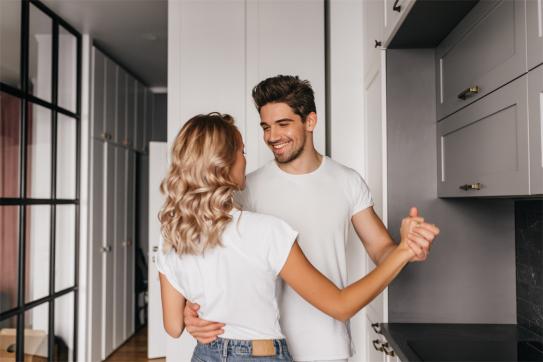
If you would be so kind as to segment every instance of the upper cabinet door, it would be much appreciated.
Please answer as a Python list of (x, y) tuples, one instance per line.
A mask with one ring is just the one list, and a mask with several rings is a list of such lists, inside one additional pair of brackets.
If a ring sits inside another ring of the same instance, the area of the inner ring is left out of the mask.
[(146, 106), (144, 126), (144, 148), (147, 152), (148, 144), (151, 139), (152, 135), (152, 128), (154, 108), (154, 94), (147, 88), (146, 97)]
[(92, 131), (92, 137), (97, 138), (101, 138), (104, 133), (104, 120), (105, 116), (104, 112), (105, 104), (104, 106), (105, 92), (105, 57), (97, 48), (93, 47), (93, 59), (92, 63), (93, 67), (92, 72), (92, 125), (91, 129)]
[(374, 73), (375, 69), (380, 66), (380, 53), (384, 46), (384, 27), (385, 9), (386, 1), (380, 0), (373, 0), (369, 1), (363, 1), (363, 10), (364, 44), (363, 48), (364, 68), (364, 75), (366, 76), (370, 73)]
[(118, 72), (117, 97), (117, 119), (115, 135), (115, 142), (122, 145), (128, 145), (128, 142), (126, 132), (127, 90), (127, 73), (123, 69), (119, 67)]
[(106, 72), (105, 80), (105, 113), (104, 134), (104, 138), (108, 140), (113, 140), (117, 138), (115, 134), (116, 133), (117, 101), (117, 78), (118, 66), (110, 59), (106, 57), (105, 60), (105, 74)]
[(531, 69), (540, 64), (543, 63), (543, 0), (526, 0), (527, 43), (527, 59), (528, 69)]
[(543, 65), (528, 73), (528, 94), (529, 116), (530, 153), (530, 194), (543, 194)]
[(136, 82), (136, 110), (134, 128), (134, 149), (139, 151), (143, 151), (143, 129), (145, 114), (145, 88), (140, 82)]
[(415, 0), (384, 0), (385, 4), (385, 16), (384, 39), (384, 43), (387, 47), (390, 42), (411, 9), (415, 2)]
[(130, 148), (134, 148), (135, 142), (136, 115), (137, 87), (135, 79), (131, 76), (127, 74), (126, 91), (127, 96), (126, 103), (126, 123), (125, 127), (126, 141), (127, 139), (126, 145), (130, 147)]
[(437, 118), (441, 119), (478, 99), (526, 72), (526, 32), (525, 1), (518, 1), (504, 0), (500, 1), (483, 1), (479, 3), (472, 10), (440, 45), (436, 50), (437, 90)]
[(438, 196), (443, 197), (504, 196), (529, 195), (529, 190), (527, 88), (527, 76), (525, 75), (478, 101), (437, 123), (438, 167)]

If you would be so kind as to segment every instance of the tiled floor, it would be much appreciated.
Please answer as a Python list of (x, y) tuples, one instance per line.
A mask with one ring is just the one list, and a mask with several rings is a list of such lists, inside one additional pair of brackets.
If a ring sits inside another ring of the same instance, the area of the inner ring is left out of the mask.
[(147, 327), (144, 327), (139, 330), (124, 344), (109, 357), (104, 362), (145, 362), (149, 361), (154, 362), (165, 362), (165, 358), (153, 359), (147, 359)]

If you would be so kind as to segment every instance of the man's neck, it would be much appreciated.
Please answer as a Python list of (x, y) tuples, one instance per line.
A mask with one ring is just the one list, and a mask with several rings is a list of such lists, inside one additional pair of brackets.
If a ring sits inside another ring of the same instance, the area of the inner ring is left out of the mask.
[(310, 151), (305, 151), (298, 157), (294, 160), (290, 162), (286, 163), (282, 163), (276, 162), (279, 168), (284, 171), (288, 173), (297, 175), (310, 173), (318, 169), (322, 162), (323, 156), (317, 152), (313, 147)]

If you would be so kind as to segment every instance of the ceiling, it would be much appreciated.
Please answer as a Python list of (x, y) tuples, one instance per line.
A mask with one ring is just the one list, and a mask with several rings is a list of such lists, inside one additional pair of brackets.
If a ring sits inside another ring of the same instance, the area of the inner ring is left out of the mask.
[(89, 33), (98, 46), (122, 65), (137, 76), (147, 85), (151, 87), (160, 88), (167, 86), (167, 0), (43, 0), (44, 4), (75, 28), (82, 33)]

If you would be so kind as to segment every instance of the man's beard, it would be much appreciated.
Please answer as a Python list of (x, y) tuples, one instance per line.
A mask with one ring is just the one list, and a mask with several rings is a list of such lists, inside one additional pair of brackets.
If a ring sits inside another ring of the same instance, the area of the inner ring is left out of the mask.
[(302, 144), (299, 148), (295, 150), (285, 159), (281, 159), (277, 158), (280, 157), (274, 153), (274, 155), (276, 162), (283, 164), (289, 163), (298, 158), (301, 154), (302, 153), (305, 146), (305, 143), (306, 139), (304, 134), (304, 138)]

